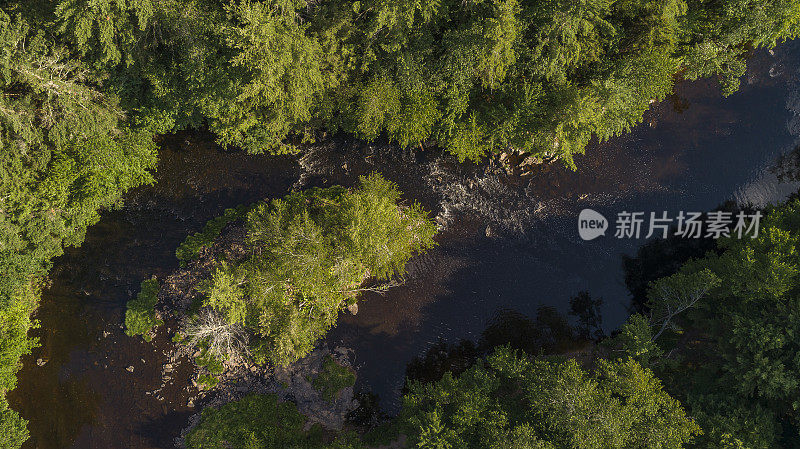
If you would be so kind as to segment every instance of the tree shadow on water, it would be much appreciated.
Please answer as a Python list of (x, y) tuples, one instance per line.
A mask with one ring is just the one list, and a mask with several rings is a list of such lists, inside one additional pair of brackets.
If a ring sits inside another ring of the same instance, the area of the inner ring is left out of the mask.
[(151, 447), (173, 447), (174, 443), (174, 439), (180, 435), (180, 431), (186, 426), (190, 416), (196, 412), (193, 411), (169, 411), (168, 413), (149, 419), (138, 426), (135, 433), (145, 439)]
[(502, 309), (498, 311), (481, 334), (477, 343), (470, 340), (463, 339), (455, 343), (451, 343), (441, 340), (428, 349), (423, 355), (415, 357), (406, 367), (406, 381), (403, 388), (403, 393), (407, 393), (409, 381), (425, 383), (438, 381), (447, 371), (457, 376), (465, 371), (479, 359), (492, 352), (495, 347), (505, 345), (532, 355), (550, 355), (568, 352), (585, 343), (577, 334), (566, 318), (553, 307), (541, 306), (533, 318), (511, 309)]

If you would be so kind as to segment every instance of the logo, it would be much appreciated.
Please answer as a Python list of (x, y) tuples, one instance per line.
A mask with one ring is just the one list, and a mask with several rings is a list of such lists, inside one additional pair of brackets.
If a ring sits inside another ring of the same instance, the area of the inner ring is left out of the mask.
[[(762, 212), (758, 211), (751, 213), (744, 211), (733, 212), (729, 211), (716, 210), (707, 213), (680, 211), (673, 219), (667, 211), (649, 212), (649, 221), (646, 212), (633, 212), (623, 211), (616, 214), (615, 230), (614, 237), (619, 239), (626, 238), (637, 239), (658, 236), (665, 239), (672, 235), (679, 238), (741, 238), (749, 237), (753, 239), (758, 237)], [(591, 209), (584, 209), (579, 213), (578, 231), (582, 240), (591, 240), (604, 235), (609, 227), (609, 221), (601, 214)]]
[(609, 226), (608, 221), (603, 215), (591, 209), (584, 209), (579, 213), (578, 230), (580, 237), (584, 240), (592, 240), (600, 236), (605, 236), (605, 233)]

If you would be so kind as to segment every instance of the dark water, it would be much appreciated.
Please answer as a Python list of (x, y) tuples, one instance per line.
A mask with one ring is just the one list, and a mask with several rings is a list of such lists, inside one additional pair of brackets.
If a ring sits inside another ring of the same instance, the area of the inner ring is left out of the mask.
[[(185, 363), (160, 393), (166, 400), (160, 401), (151, 392), (161, 386), (161, 365), (169, 361), (164, 349), (170, 344), (161, 334), (152, 344), (125, 336), (122, 328), (126, 301), (138, 292), (140, 282), (154, 274), (163, 277), (179, 266), (173, 251), (188, 233), (196, 231), (208, 220), (227, 208), (266, 197), (283, 195), (298, 177), (298, 165), (289, 158), (257, 157), (219, 151), (208, 136), (187, 135), (164, 140), (162, 147), (156, 185), (139, 188), (127, 196), (124, 210), (104, 213), (99, 223), (90, 229), (82, 246), (70, 249), (56, 261), (51, 272), (52, 286), (44, 292), (37, 316), (43, 326), (33, 331), (42, 341), (32, 356), (24, 358), (18, 388), (10, 394), (10, 402), (29, 422), (31, 437), (25, 448), (172, 448), (172, 440), (192, 412), (186, 405), (190, 394), (185, 389), (190, 374)], [(38, 357), (49, 361), (41, 368), (36, 363)], [(134, 366), (132, 374), (125, 369)]]
[[(731, 198), (761, 203), (778, 199), (797, 186), (780, 184), (768, 170), (778, 155), (792, 150), (797, 138), (799, 44), (791, 43), (775, 49), (775, 55), (755, 54), (740, 93), (722, 100), (713, 81), (682, 83), (671, 98), (654, 106), (642, 126), (608, 143), (591, 145), (586, 156), (575, 158), (579, 169), (574, 173), (557, 164), (538, 170), (531, 181), (498, 176), (488, 169), (459, 165), (432, 152), (409, 154), (336, 139), (297, 163), (293, 158), (258, 157), (220, 151), (204, 136), (193, 134), (165, 139), (156, 184), (128, 194), (124, 210), (104, 213), (101, 222), (88, 231), (86, 242), (57, 259), (39, 311), (41, 347), (25, 358), (17, 389), (9, 395), (13, 406), (31, 421), (28, 448), (168, 448), (189, 415), (186, 368), (177, 371), (159, 393), (163, 401), (150, 394), (161, 387), (160, 368), (169, 344), (161, 334), (151, 344), (123, 335), (124, 303), (138, 291), (139, 282), (153, 274), (163, 277), (178, 266), (173, 250), (184, 237), (227, 207), (285, 194), (293, 185), (325, 185), (335, 182), (353, 183), (356, 175), (377, 169), (398, 183), (408, 198), (417, 200), (447, 220), (437, 248), (410, 263), (406, 284), (385, 294), (365, 296), (357, 316), (344, 315), (328, 341), (354, 348), (361, 384), (379, 394), (386, 409), (395, 409), (406, 363), (436, 342), (476, 337), (500, 309), (512, 309), (531, 316), (543, 304), (565, 311), (570, 297), (582, 289), (604, 299), (604, 324), (609, 330), (625, 319), (629, 297), (624, 281), (620, 255), (633, 253), (644, 241), (603, 238), (590, 242), (580, 241), (576, 228), (577, 213), (587, 206), (612, 217), (619, 211), (708, 210)], [(487, 224), (499, 237), (486, 237)], [(37, 367), (36, 359), (48, 361)]]
[[(534, 317), (540, 305), (549, 305), (566, 314), (570, 298), (582, 290), (604, 299), (603, 318), (607, 330), (617, 327), (627, 316), (630, 296), (625, 285), (621, 254), (633, 255), (644, 240), (602, 238), (586, 243), (577, 236), (577, 217), (580, 210), (589, 207), (611, 219), (620, 211), (668, 211), (672, 218), (680, 211), (707, 211), (730, 199), (761, 204), (782, 199), (799, 185), (780, 183), (769, 170), (779, 155), (792, 150), (797, 142), (797, 71), (800, 66), (800, 44), (791, 43), (775, 51), (775, 55), (756, 54), (739, 93), (722, 99), (714, 81), (681, 83), (672, 97), (654, 107), (645, 117), (645, 123), (628, 134), (601, 145), (590, 145), (585, 156), (576, 158), (576, 173), (555, 165), (533, 179), (527, 196), (507, 201), (509, 209), (498, 213), (482, 195), (506, 199), (508, 191), (488, 186), (485, 192), (458, 192), (449, 199), (464, 211), (444, 234), (439, 247), (411, 263), (409, 283), (382, 296), (372, 295), (360, 302), (358, 316), (345, 316), (332, 334), (333, 340), (354, 348), (364, 386), (381, 394), (383, 406), (396, 411), (406, 363), (439, 341), (477, 340), (493, 316), (507, 308)], [(486, 217), (522, 227), (523, 238), (493, 239), (485, 237)]]

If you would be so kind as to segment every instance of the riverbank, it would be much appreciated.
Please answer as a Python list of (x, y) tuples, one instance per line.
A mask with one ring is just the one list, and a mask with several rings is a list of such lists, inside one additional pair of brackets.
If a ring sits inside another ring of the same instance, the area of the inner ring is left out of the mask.
[[(711, 209), (746, 186), (759, 186), (761, 170), (771, 165), (777, 155), (792, 148), (796, 138), (786, 127), (796, 114), (785, 106), (797, 95), (790, 83), (798, 65), (789, 43), (754, 62), (741, 92), (722, 100), (712, 82), (682, 83), (672, 98), (654, 107), (645, 124), (629, 134), (589, 149), (574, 173), (555, 164), (524, 184), (498, 176), (484, 166), (461, 165), (429, 151), (406, 154), (349, 140), (331, 140), (301, 160), (223, 152), (204, 138), (185, 133), (164, 142), (155, 186), (138, 189), (127, 196), (124, 210), (104, 213), (100, 223), (89, 230), (85, 244), (56, 260), (38, 315), (43, 327), (32, 332), (43, 344), (25, 359), (18, 388), (9, 395), (13, 407), (31, 422), (32, 448), (168, 448), (194, 410), (185, 406), (192, 395), (185, 390), (192, 373), (178, 370), (158, 398), (148, 394), (162, 385), (161, 369), (169, 360), (170, 342), (157, 337), (152, 345), (122, 334), (124, 304), (137, 293), (140, 282), (154, 274), (163, 278), (179, 267), (173, 251), (183, 239), (226, 208), (258, 200), (283, 196), (292, 186), (347, 184), (364, 172), (378, 170), (400, 185), (402, 191), (438, 214), (449, 210), (450, 226), (444, 231), (438, 249), (410, 263), (407, 283), (384, 295), (367, 295), (356, 316), (345, 315), (327, 340), (328, 346), (353, 348), (353, 364), (359, 375), (356, 387), (377, 391), (386, 410), (396, 409), (406, 363), (440, 340), (450, 341), (477, 336), (499, 309), (510, 308), (531, 317), (542, 303), (564, 311), (568, 297), (583, 289), (605, 299), (604, 324), (612, 329), (626, 313), (627, 295), (619, 254), (631, 254), (643, 241), (597, 241), (592, 246), (578, 240), (574, 230), (575, 211), (587, 206), (610, 214), (620, 210)], [(500, 232), (504, 223), (522, 223), (523, 232)], [(782, 76), (770, 77), (771, 67), (782, 67)], [(497, 231), (487, 238), (486, 225)]]

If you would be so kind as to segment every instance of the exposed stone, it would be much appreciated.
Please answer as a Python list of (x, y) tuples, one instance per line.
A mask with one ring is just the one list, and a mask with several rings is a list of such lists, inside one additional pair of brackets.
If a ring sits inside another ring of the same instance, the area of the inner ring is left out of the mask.
[(541, 159), (534, 156), (527, 156), (520, 164), (520, 166), (532, 166), (537, 165), (542, 163)]
[(357, 303), (353, 303), (347, 307), (347, 310), (353, 315), (357, 315), (359, 308), (358, 310), (358, 305)]

